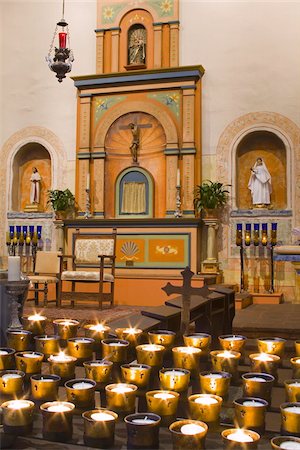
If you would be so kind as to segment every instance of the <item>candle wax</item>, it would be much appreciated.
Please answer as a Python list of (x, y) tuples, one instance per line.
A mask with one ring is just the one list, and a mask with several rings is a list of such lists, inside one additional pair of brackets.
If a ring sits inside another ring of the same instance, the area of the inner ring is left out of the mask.
[(294, 383), (289, 383), (288, 386), (293, 387), (300, 387), (300, 382), (292, 382)]
[(296, 365), (297, 364), (300, 364), (300, 358), (299, 358), (295, 360)]
[(279, 447), (286, 450), (300, 450), (300, 442), (292, 441), (285, 441), (280, 443)]
[(167, 372), (166, 370), (163, 374), (165, 375), (172, 376), (184, 376), (185, 374), (184, 372), (177, 370), (169, 370)]
[(26, 358), (36, 358), (40, 356), (39, 354), (33, 353), (24, 353), (22, 356)]
[(112, 342), (114, 343), (109, 343), (109, 346), (126, 346), (127, 344), (120, 342)]
[(104, 331), (105, 329), (105, 327), (101, 324), (96, 324), (98, 325), (94, 325), (90, 327), (91, 330), (101, 332), (99, 331)]
[(179, 347), (178, 350), (179, 352), (184, 353), (191, 354), (196, 353), (200, 353), (201, 351), (200, 349), (193, 347)]
[(221, 374), (211, 373), (209, 374), (204, 375), (205, 378), (218, 379), (220, 379), (224, 377)]
[(91, 414), (90, 418), (96, 421), (109, 421), (114, 420), (114, 418), (111, 414), (103, 412), (98, 412), (100, 413), (95, 413)]
[(253, 377), (251, 378), (247, 378), (251, 381), (260, 382), (266, 382), (266, 380), (264, 378), (260, 377)]
[(228, 341), (241, 340), (245, 340), (240, 336), (234, 336), (233, 334), (233, 336), (222, 338), (222, 340)]
[(112, 389), (111, 388), (111, 392), (120, 393), (124, 394), (122, 393), (132, 392), (133, 390), (132, 388), (125, 386), (120, 386), (116, 387)]
[(72, 361), (72, 357), (69, 356), (64, 354), (65, 353), (61, 353), (58, 355), (52, 355), (50, 356), (50, 360), (54, 362), (63, 363)]
[(218, 402), (215, 398), (211, 397), (207, 396), (209, 397), (199, 397), (195, 399), (195, 403), (197, 403), (203, 405), (209, 405), (218, 403)]
[(300, 414), (300, 407), (298, 406), (291, 406), (284, 408), (284, 411), (291, 412), (291, 413)]
[(266, 362), (270, 362), (275, 360), (271, 357), (272, 356), (264, 353), (262, 353), (258, 356), (254, 357), (254, 360), (262, 361)]
[(142, 331), (140, 329), (130, 328), (125, 328), (123, 331), (123, 333), (132, 334), (137, 334)]
[(202, 426), (195, 424), (185, 424), (187, 425), (183, 425), (180, 430), (182, 434), (187, 435), (193, 435), (201, 433), (205, 431), (205, 430)]
[(9, 352), (4, 350), (0, 350), (0, 355), (5, 355), (9, 354)]
[(173, 395), (169, 393), (156, 393), (155, 395), (154, 393), (154, 398), (159, 398), (165, 400), (169, 399), (174, 398), (174, 395)]
[(160, 347), (154, 344), (148, 344), (144, 345), (142, 349), (148, 351), (160, 351), (161, 349)]
[(93, 384), (85, 382), (77, 382), (79, 383), (74, 383), (72, 386), (73, 389), (85, 389), (92, 388), (93, 386)]
[(30, 404), (28, 401), (24, 400), (13, 400), (9, 402), (8, 407), (8, 408), (13, 409), (20, 409), (27, 408), (31, 405)]
[(7, 374), (2, 375), (2, 380), (5, 381), (9, 380), (10, 379), (17, 378), (21, 378), (21, 375), (12, 373), (12, 374), (9, 373)]
[(247, 400), (243, 402), (243, 406), (249, 406), (260, 407), (264, 406), (264, 404), (260, 402), (253, 400)]
[(78, 338), (80, 339), (76, 339), (72, 342), (79, 343), (90, 343), (92, 342), (88, 339), (82, 338)]
[(223, 351), (225, 352), (221, 352), (217, 354), (218, 357), (231, 358), (235, 358), (235, 355), (228, 351)]
[(227, 439), (232, 441), (239, 442), (247, 443), (248, 442), (253, 442), (253, 438), (242, 430), (240, 429), (238, 429), (238, 430), (228, 435), (227, 434)]
[(46, 317), (44, 316), (42, 316), (38, 314), (34, 315), (32, 315), (28, 317), (28, 320), (35, 321), (39, 321), (46, 320)]
[(65, 405), (52, 405), (47, 408), (47, 411), (52, 412), (63, 412), (70, 411), (71, 409), (71, 408)]
[(156, 421), (147, 417), (146, 415), (144, 418), (140, 418), (134, 419), (131, 421), (132, 423), (137, 424), (145, 425), (155, 423)]

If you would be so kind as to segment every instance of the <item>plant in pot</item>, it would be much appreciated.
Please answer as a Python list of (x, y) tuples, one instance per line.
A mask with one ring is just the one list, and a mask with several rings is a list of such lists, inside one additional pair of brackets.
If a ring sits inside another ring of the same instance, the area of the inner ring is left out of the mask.
[(218, 182), (214, 182), (210, 180), (204, 180), (201, 185), (197, 185), (194, 192), (194, 203), (195, 211), (200, 214), (203, 210), (206, 218), (217, 217), (220, 209), (226, 205), (229, 199), (229, 192), (228, 187), (231, 186)]
[(64, 219), (73, 215), (76, 208), (75, 197), (69, 189), (61, 190), (54, 189), (56, 190), (48, 190), (48, 200), (47, 204), (51, 206), (55, 214), (56, 219)]

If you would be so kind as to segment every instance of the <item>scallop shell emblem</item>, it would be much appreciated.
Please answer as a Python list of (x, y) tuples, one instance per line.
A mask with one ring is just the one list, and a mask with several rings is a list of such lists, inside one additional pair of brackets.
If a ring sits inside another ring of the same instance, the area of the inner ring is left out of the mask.
[(138, 259), (135, 255), (140, 251), (136, 243), (132, 241), (126, 241), (122, 246), (120, 252), (124, 255), (121, 259), (129, 260), (133, 260), (133, 259), (137, 260)]

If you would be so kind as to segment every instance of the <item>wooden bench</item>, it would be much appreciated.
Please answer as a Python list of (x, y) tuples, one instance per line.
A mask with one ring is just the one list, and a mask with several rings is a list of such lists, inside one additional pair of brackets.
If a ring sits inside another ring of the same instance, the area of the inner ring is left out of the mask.
[(142, 315), (155, 319), (161, 322), (160, 328), (165, 329), (176, 332), (180, 331), (181, 312), (178, 308), (165, 305), (157, 307), (146, 308), (141, 311)]

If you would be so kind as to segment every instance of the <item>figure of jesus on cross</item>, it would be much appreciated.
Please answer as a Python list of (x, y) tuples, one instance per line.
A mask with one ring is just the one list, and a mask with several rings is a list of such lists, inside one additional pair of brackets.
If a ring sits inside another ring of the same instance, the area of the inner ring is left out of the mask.
[(153, 124), (138, 124), (136, 118), (134, 122), (130, 122), (128, 125), (124, 126), (120, 126), (121, 131), (122, 130), (126, 130), (130, 129), (132, 134), (132, 140), (129, 148), (132, 156), (132, 160), (133, 164), (138, 164), (138, 154), (140, 147), (140, 129), (143, 128), (151, 128)]

